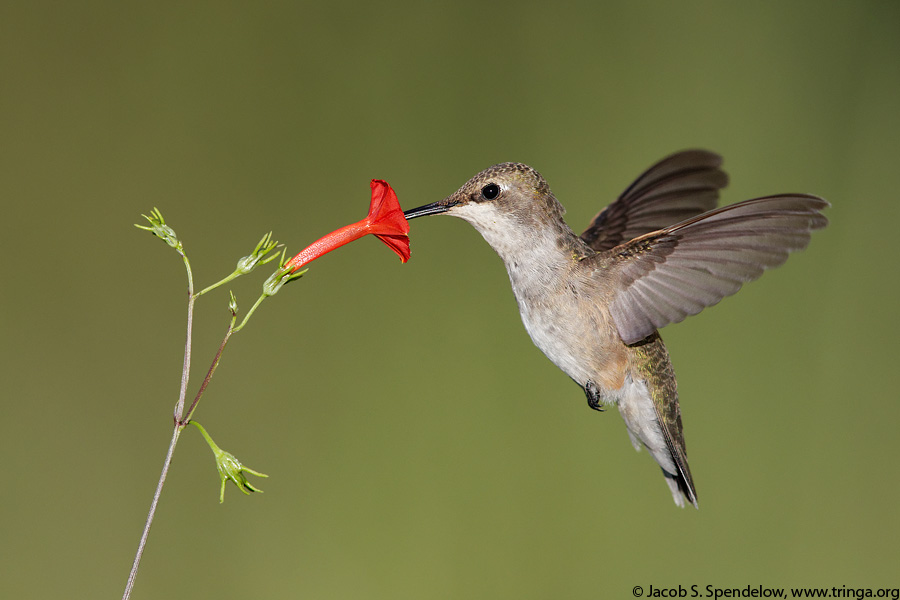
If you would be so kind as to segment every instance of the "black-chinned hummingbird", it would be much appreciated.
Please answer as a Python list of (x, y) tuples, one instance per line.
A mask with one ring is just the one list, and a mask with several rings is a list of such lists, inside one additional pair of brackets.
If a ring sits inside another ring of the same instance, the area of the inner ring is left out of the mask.
[(720, 155), (699, 149), (673, 154), (649, 168), (611, 204), (598, 214), (579, 237), (563, 220), (564, 209), (537, 170), (520, 163), (501, 163), (480, 172), (446, 199), (404, 212), (407, 219), (434, 214), (457, 216), (471, 223), (504, 261), (525, 328), (538, 348), (583, 389), (590, 407), (599, 410), (612, 404), (619, 409), (635, 449), (645, 446), (661, 468), (678, 507), (686, 501), (697, 507), (697, 495), (687, 460), (674, 371), (658, 329), (700, 312), (787, 259), (788, 253), (807, 247), (812, 231), (826, 227), (827, 219), (819, 212), (830, 205), (822, 198), (805, 194), (784, 194), (753, 199), (716, 209), (719, 190), (728, 184)]

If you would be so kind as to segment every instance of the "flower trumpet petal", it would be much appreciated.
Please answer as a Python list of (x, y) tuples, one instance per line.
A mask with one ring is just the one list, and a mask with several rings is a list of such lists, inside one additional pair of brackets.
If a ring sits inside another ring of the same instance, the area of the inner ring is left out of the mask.
[(310, 262), (337, 248), (371, 233), (388, 245), (405, 263), (411, 256), (408, 236), (409, 226), (395, 193), (388, 183), (382, 180), (372, 180), (371, 185), (372, 194), (369, 212), (365, 219), (338, 229), (321, 238), (300, 252), (284, 265), (283, 270), (293, 272)]
[(395, 192), (385, 180), (371, 180), (372, 197), (369, 214), (366, 219), (370, 222), (370, 231), (380, 239), (396, 253), (404, 263), (410, 259), (410, 251), (408, 235), (409, 231), (409, 225), (401, 208)]

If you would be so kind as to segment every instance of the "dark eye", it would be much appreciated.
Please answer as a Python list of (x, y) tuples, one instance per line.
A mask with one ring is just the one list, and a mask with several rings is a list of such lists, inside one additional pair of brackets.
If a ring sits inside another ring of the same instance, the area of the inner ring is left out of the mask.
[(488, 200), (492, 200), (498, 197), (500, 193), (500, 188), (496, 183), (491, 183), (482, 188), (481, 193), (483, 197)]

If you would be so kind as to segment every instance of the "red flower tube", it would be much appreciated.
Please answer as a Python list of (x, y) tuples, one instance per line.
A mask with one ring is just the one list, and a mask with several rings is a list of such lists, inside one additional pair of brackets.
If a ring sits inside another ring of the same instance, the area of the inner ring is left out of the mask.
[(372, 195), (369, 212), (365, 219), (338, 229), (314, 242), (295, 256), (283, 266), (283, 270), (294, 272), (306, 264), (333, 250), (368, 234), (372, 234), (379, 238), (395, 252), (404, 264), (410, 257), (410, 250), (408, 234), (409, 226), (395, 193), (388, 183), (382, 180), (372, 180), (371, 185)]

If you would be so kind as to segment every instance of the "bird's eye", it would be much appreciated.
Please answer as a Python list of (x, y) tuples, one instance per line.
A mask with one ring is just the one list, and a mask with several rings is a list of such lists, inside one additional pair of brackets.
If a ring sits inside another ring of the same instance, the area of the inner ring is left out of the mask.
[(499, 186), (495, 183), (491, 183), (482, 188), (481, 193), (482, 197), (488, 200), (492, 200), (498, 197), (501, 191)]

